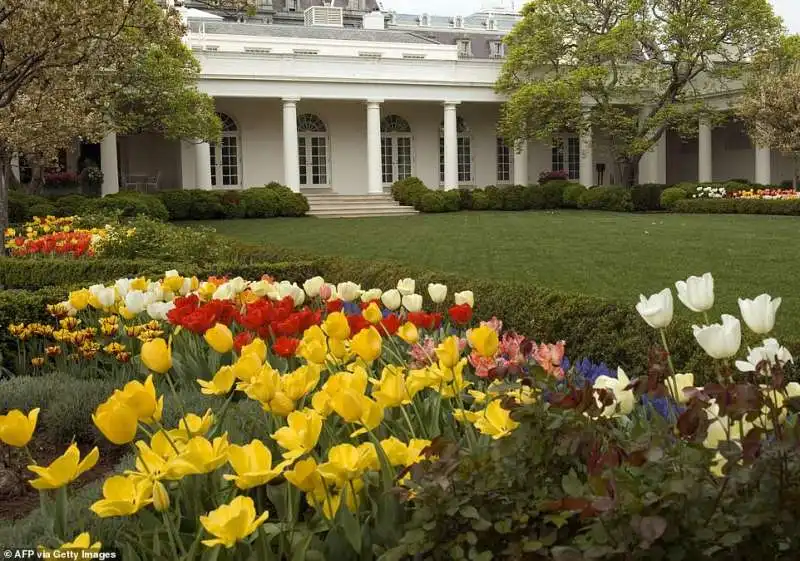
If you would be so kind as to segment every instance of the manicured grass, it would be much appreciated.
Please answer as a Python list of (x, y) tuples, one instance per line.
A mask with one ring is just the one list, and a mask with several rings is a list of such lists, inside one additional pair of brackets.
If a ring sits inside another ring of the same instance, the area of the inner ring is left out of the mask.
[(394, 260), (462, 274), (527, 282), (572, 292), (603, 296), (635, 304), (640, 292), (650, 294), (692, 274), (714, 273), (719, 304), (714, 311), (738, 314), (735, 297), (753, 297), (763, 292), (784, 297), (778, 323), (779, 332), (800, 335), (800, 293), (795, 284), (800, 271), (799, 218), (739, 215), (624, 214), (578, 211), (550, 212), (474, 212), (389, 218), (349, 219), (294, 219), (238, 220), (207, 223), (222, 233), (250, 242), (263, 242), (330, 255), (343, 255), (367, 259)]

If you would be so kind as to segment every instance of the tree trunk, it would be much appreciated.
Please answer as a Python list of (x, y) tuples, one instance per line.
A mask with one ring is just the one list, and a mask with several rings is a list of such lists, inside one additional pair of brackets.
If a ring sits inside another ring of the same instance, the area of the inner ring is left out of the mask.
[(797, 192), (798, 174), (798, 166), (800, 158), (800, 154), (794, 153), (792, 158), (793, 162), (793, 190)]
[(11, 183), (11, 155), (5, 150), (0, 147), (0, 255), (5, 255), (5, 231), (9, 224), (8, 197), (9, 186)]

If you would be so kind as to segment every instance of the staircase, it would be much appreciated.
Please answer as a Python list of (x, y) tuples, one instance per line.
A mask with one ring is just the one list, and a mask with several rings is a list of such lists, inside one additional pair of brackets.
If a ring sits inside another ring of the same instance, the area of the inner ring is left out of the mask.
[(369, 217), (402, 216), (416, 215), (419, 211), (407, 206), (402, 206), (392, 198), (391, 194), (355, 195), (343, 195), (329, 192), (321, 193), (303, 193), (309, 202), (310, 210), (307, 215), (322, 218), (346, 218)]

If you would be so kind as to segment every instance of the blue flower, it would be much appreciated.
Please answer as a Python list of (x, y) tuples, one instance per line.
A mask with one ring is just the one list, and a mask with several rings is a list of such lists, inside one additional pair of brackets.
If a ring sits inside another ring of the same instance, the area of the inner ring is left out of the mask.
[(355, 302), (344, 302), (343, 307), (343, 312), (348, 315), (361, 314), (361, 310), (359, 304)]
[[(573, 366), (576, 374), (593, 385), (599, 376), (607, 376), (613, 378), (617, 378), (616, 370), (611, 370), (605, 363), (595, 364), (591, 362), (588, 358), (585, 358), (579, 362), (576, 362)], [(566, 371), (568, 371), (570, 364), (566, 358), (562, 363), (562, 367)]]

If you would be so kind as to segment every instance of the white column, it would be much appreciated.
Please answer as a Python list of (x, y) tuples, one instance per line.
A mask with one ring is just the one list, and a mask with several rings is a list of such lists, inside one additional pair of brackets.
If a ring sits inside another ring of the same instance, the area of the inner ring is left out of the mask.
[(381, 149), (380, 111), (382, 100), (367, 100), (367, 160), (368, 182), (368, 194), (382, 194), (383, 192)]
[(588, 188), (592, 186), (596, 183), (595, 178), (595, 174), (593, 154), (593, 141), (591, 128), (581, 131), (579, 141), (580, 162), (579, 175), (579, 180), (582, 185)]
[(650, 183), (657, 183), (662, 184), (666, 183), (666, 131), (661, 136), (643, 156), (640, 161), (639, 168), (639, 178), (638, 182), (641, 184)]
[(118, 158), (117, 149), (117, 136), (115, 132), (109, 132), (101, 141), (100, 146), (101, 170), (103, 174), (103, 181), (100, 193), (104, 196), (110, 194), (119, 192)]
[(701, 119), (699, 124), (698, 147), (698, 182), (705, 183), (713, 181), (713, 159), (712, 130), (710, 125), (707, 120)]
[(446, 101), (444, 104), (444, 166), (445, 170), (444, 177), (444, 190), (456, 189), (459, 187), (458, 174), (458, 155), (457, 140), (458, 136), (457, 127), (457, 117), (456, 108), (459, 102), (453, 101)]
[(528, 161), (529, 153), (527, 139), (518, 144), (520, 145), (514, 150), (513, 165), (513, 183), (516, 185), (529, 185)]
[(209, 142), (199, 142), (194, 143), (195, 157), (195, 184), (193, 188), (205, 190), (212, 190), (211, 163), (211, 150)]
[(755, 151), (755, 182), (764, 185), (771, 185), (771, 151), (769, 147), (760, 146), (756, 146)]
[(299, 192), (300, 188), (299, 155), (298, 150), (297, 113), (297, 103), (300, 98), (294, 97), (283, 98), (283, 136), (284, 184), (295, 192)]

